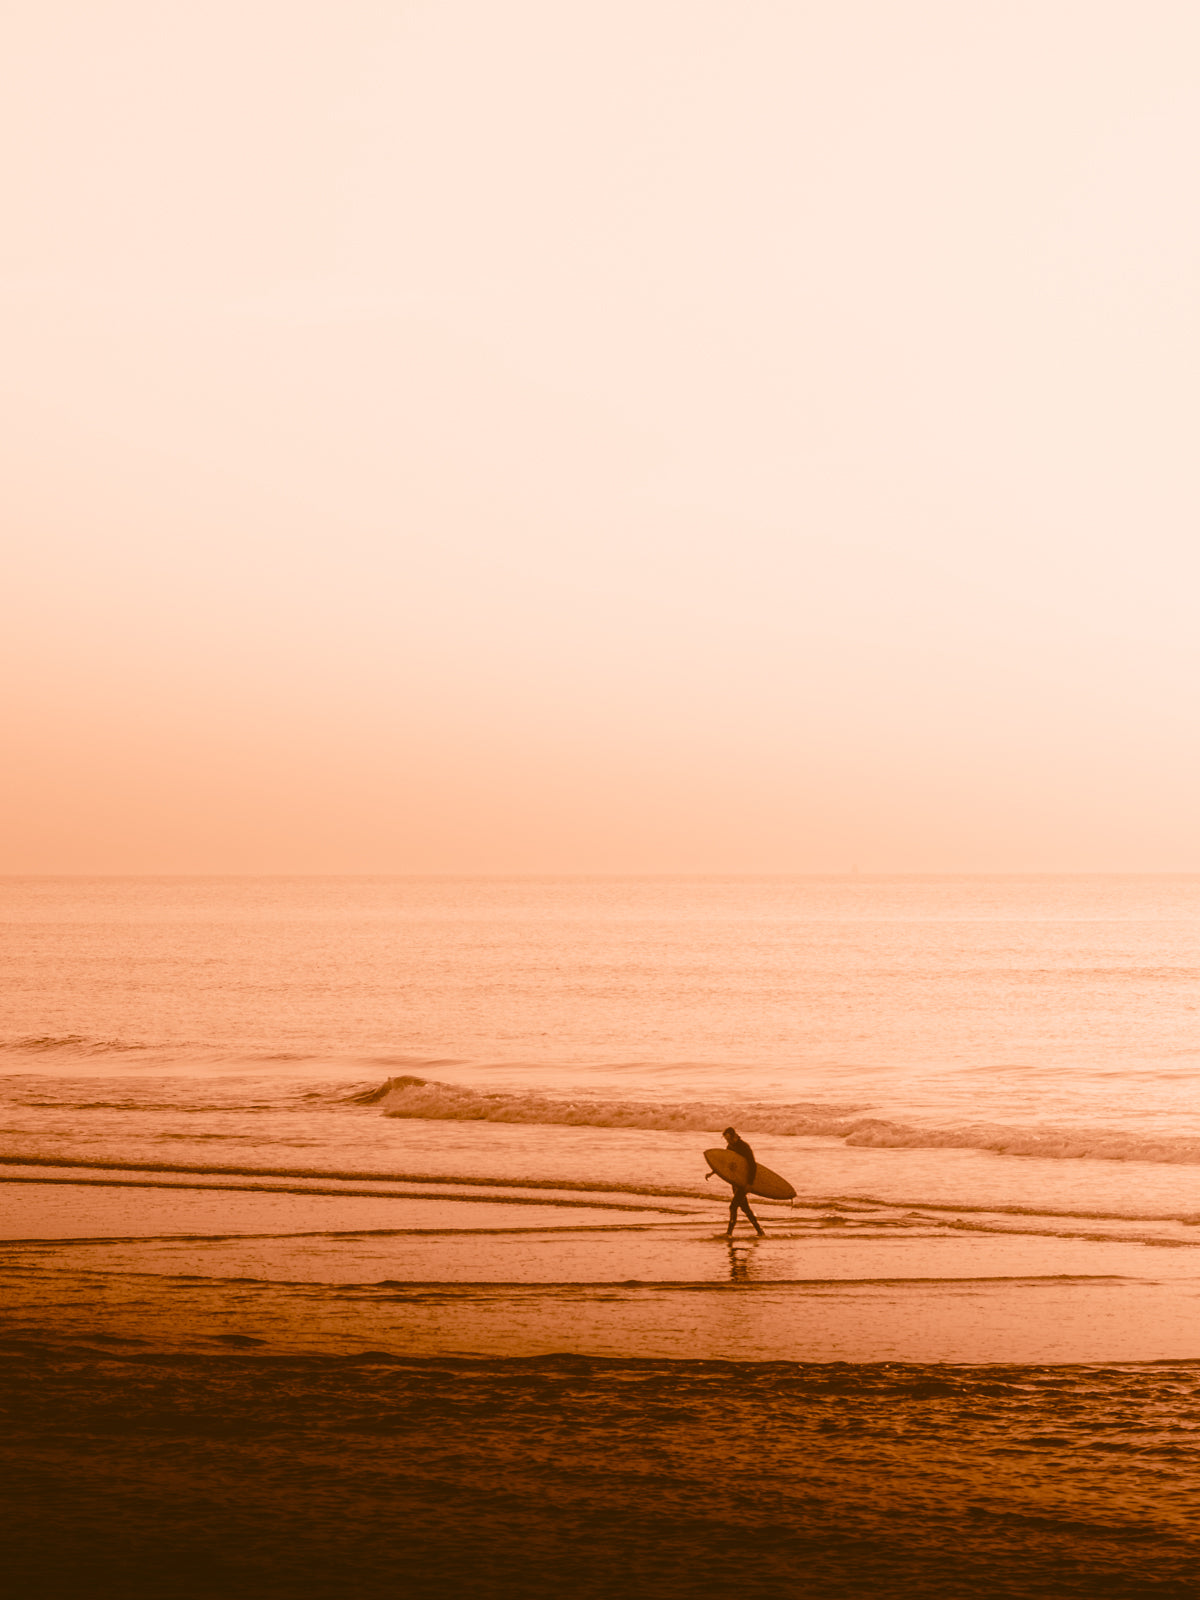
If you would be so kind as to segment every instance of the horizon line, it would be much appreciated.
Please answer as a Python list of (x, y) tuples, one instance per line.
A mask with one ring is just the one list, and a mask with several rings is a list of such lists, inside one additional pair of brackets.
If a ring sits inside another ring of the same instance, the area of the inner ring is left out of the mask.
[(463, 871), (431, 872), (268, 872), (238, 871), (180, 872), (0, 872), (0, 881), (56, 880), (61, 881), (210, 881), (214, 880), (279, 881), (504, 881), (685, 881), (862, 880), (963, 879), (1200, 878), (1200, 869), (1024, 869), (982, 870), (875, 870), (854, 868), (837, 871), (747, 871), (641, 872), (531, 871), (527, 872)]

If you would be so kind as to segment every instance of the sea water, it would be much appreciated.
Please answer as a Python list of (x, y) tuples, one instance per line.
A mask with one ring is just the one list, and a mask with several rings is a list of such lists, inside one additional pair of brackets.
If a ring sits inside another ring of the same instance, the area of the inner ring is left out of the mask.
[[(854, 878), (750, 879), (7, 879), (0, 885), (3, 1228), (33, 1306), (94, 1306), (78, 1275), (141, 1283), (147, 1326), (166, 1283), (175, 1322), (186, 1299), (255, 1283), (254, 1338), (282, 1325), (319, 1340), (503, 1353), (586, 1347), (604, 1353), (745, 1355), (776, 1359), (1147, 1359), (1200, 1355), (1200, 1114), (1194, 1089), (1200, 1057), (1200, 877)], [(763, 1206), (766, 1245), (724, 1245), (725, 1203), (701, 1155), (731, 1122), (799, 1191), (794, 1206)]]

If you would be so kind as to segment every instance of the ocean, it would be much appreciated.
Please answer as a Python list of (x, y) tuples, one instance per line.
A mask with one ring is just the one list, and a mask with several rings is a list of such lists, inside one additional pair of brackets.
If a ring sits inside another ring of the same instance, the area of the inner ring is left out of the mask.
[[(730, 1479), (736, 1516), (757, 1526), (745, 1485), (770, 1472), (775, 1582), (793, 1560), (829, 1568), (810, 1594), (868, 1593), (837, 1551), (848, 1496), (871, 1525), (855, 1535), (902, 1593), (1186, 1593), (1200, 1546), (1200, 1198), (1200, 877), (870, 878), (757, 879), (10, 879), (0, 882), (0, 1287), (0, 1341), (39, 1363), (40, 1388), (79, 1414), (78, 1361), (99, 1361), (130, 1420), (165, 1361), (172, 1414), (204, 1415), (225, 1383), (248, 1414), (263, 1383), (278, 1389), (274, 1426), (311, 1445), (310, 1396), (346, 1420), (370, 1394), (411, 1445), (424, 1395), (444, 1427), (470, 1393), (489, 1395), (477, 1456), (438, 1466), (437, 1483), (515, 1484), (511, 1429), (541, 1439), (552, 1391), (559, 1435), (542, 1450), (574, 1515), (600, 1520), (658, 1592), (693, 1593), (697, 1569), (682, 1556), (731, 1402), (763, 1441)], [(766, 1234), (726, 1233), (728, 1193), (703, 1160), (729, 1123), (797, 1190), (793, 1202), (754, 1201)], [(569, 1558), (531, 1508), (547, 1485), (525, 1462), (525, 1507), (493, 1546), (497, 1562), (542, 1549), (542, 1580), (481, 1583), (478, 1593), (551, 1593)], [(675, 1486), (678, 1583), (647, 1554), (665, 1534), (630, 1518), (630, 1485), (657, 1471)], [(476, 1593), (453, 1566), (459, 1532), (430, 1533), (430, 1583)], [(954, 1584), (927, 1577), (931, 1550), (972, 1551)], [(1015, 1517), (1013, 1542), (968, 1520)], [(908, 1577), (895, 1577), (903, 1521)]]

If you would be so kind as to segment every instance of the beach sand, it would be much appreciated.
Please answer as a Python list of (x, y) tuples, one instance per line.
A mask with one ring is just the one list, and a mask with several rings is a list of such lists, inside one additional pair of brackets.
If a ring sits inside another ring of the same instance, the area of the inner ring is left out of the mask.
[(742, 1596), (1192, 1596), (1200, 1549), (1200, 1363), (1191, 1358), (1200, 1305), (1188, 1248), (1061, 1219), (1062, 1236), (1021, 1229), (1012, 1217), (763, 1206), (768, 1238), (725, 1240), (721, 1195), (518, 1194), (502, 1187), (251, 1177), (41, 1171), (9, 1170), (0, 1261), (5, 1569), (21, 1596), (281, 1600), (342, 1596), (690, 1596), (732, 1584)]
[(241, 1352), (191, 1356), (97, 1346), (66, 1351), (12, 1339), (3, 1344), (5, 1428), (0, 1446), (6, 1571), (14, 1594), (31, 1597), (102, 1596), (303, 1600), (337, 1596), (693, 1596), (731, 1584), (743, 1596), (1193, 1596), (1198, 1542), (1195, 1458), (1187, 1431), (1200, 1425), (1200, 1369), (1194, 1364), (1136, 1368), (922, 1367), (596, 1360), (566, 1356), (507, 1360), (279, 1358)]

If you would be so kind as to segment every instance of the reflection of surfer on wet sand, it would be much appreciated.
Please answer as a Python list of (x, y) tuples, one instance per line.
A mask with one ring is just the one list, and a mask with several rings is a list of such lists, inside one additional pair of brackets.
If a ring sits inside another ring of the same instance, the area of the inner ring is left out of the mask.
[(714, 1173), (730, 1183), (733, 1190), (727, 1236), (733, 1234), (739, 1210), (745, 1214), (761, 1237), (765, 1233), (748, 1202), (748, 1191), (774, 1199), (791, 1199), (795, 1193), (794, 1187), (775, 1173), (759, 1165), (750, 1146), (739, 1136), (734, 1128), (729, 1127), (723, 1133), (727, 1148), (705, 1150), (705, 1158)]
[(751, 1281), (751, 1266), (759, 1241), (757, 1237), (737, 1242), (732, 1235), (726, 1235), (729, 1263), (729, 1281), (735, 1283), (747, 1283)]

